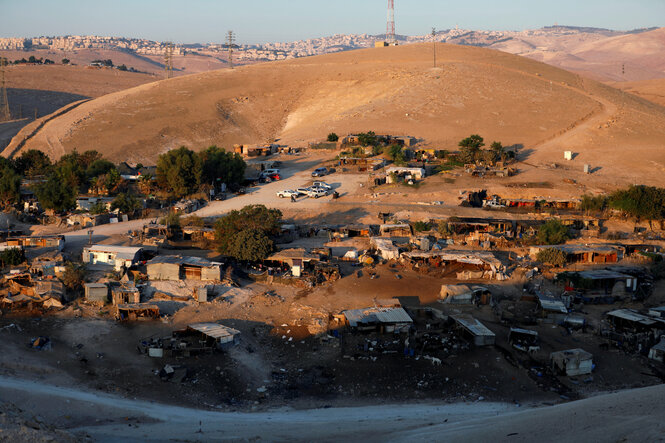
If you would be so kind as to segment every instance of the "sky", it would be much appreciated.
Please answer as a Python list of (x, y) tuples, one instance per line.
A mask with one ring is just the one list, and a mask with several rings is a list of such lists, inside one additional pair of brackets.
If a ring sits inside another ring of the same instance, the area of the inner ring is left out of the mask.
[[(143, 38), (181, 43), (223, 42), (228, 29), (235, 31), (239, 44), (254, 44), (268, 42), (284, 42), (340, 34), (385, 34), (387, 0), (178, 0), (0, 0), (0, 37), (21, 37), (71, 35), (98, 35)], [(620, 30), (665, 26), (665, 0), (467, 0), (463, 1), (441, 0), (395, 0), (396, 32), (403, 35), (420, 35), (429, 33), (432, 27), (442, 30), (456, 27), (477, 30), (514, 30), (533, 29), (556, 24), (562, 25), (598, 27)]]

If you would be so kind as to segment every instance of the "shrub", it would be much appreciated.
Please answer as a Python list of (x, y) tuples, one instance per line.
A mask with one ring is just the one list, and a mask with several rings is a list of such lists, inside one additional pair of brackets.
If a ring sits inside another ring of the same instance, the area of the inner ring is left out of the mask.
[(566, 253), (556, 248), (547, 248), (539, 251), (536, 257), (538, 261), (548, 264), (560, 267), (564, 266), (566, 263)]
[(537, 240), (540, 245), (557, 245), (563, 243), (570, 238), (568, 227), (564, 226), (558, 219), (550, 219), (538, 229)]
[(8, 248), (0, 253), (0, 261), (3, 267), (6, 266), (15, 266), (20, 264), (25, 261), (25, 255), (23, 250), (19, 248)]
[(65, 286), (69, 289), (73, 291), (81, 291), (87, 272), (85, 266), (81, 263), (71, 262), (67, 262), (65, 266), (65, 270), (62, 276), (62, 281)]
[(413, 224), (414, 231), (417, 232), (421, 232), (428, 231), (432, 228), (431, 227), (429, 223), (424, 221), (418, 221)]
[(338, 135), (336, 133), (332, 132), (329, 135), (328, 133), (327, 140), (329, 142), (337, 142), (339, 139)]

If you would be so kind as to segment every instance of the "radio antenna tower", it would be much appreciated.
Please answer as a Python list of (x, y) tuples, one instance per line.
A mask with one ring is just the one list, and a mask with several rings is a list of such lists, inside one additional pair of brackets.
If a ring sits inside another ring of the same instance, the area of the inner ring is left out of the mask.
[(166, 46), (164, 56), (165, 73), (167, 80), (173, 76), (173, 64), (174, 44), (171, 42), (166, 42)]
[(7, 63), (7, 59), (0, 56), (0, 121), (6, 121), (11, 120), (11, 116), (7, 94), (5, 79), (5, 67)]
[(226, 44), (228, 51), (228, 60), (230, 69), (233, 69), (233, 61), (232, 59), (233, 49), (235, 41), (235, 33), (231, 30), (230, 29), (227, 33), (227, 37)]
[(390, 45), (396, 45), (395, 27), (394, 4), (394, 0), (388, 0), (388, 10), (387, 23), (386, 38), (386, 42)]

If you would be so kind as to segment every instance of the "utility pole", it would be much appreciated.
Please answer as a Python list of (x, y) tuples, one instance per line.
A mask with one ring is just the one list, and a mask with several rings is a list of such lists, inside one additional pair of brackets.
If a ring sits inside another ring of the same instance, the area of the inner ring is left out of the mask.
[(166, 46), (164, 56), (165, 74), (167, 80), (173, 76), (173, 62), (174, 44), (171, 42), (166, 42)]
[(433, 67), (436, 68), (436, 39), (435, 41), (436, 35), (436, 30), (433, 26), (432, 28), (431, 35), (432, 35), (433, 49)]
[(397, 45), (395, 30), (395, 25), (394, 4), (394, 0), (388, 0), (388, 12), (387, 21), (386, 38), (386, 42), (390, 45)]
[(228, 51), (228, 60), (230, 68), (231, 69), (233, 69), (233, 62), (232, 57), (234, 44), (236, 39), (235, 34), (231, 29), (227, 33), (226, 44)]
[(7, 59), (3, 57), (0, 57), (0, 121), (6, 121), (11, 120), (11, 116), (7, 94), (5, 79), (5, 67), (7, 64)]

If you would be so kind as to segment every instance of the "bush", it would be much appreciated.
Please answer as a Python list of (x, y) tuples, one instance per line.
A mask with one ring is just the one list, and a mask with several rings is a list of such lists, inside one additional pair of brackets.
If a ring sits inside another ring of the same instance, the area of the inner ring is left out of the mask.
[(107, 204), (101, 200), (99, 200), (91, 207), (89, 212), (94, 215), (101, 214), (108, 212)]
[(263, 260), (268, 257), (273, 250), (274, 245), (272, 240), (268, 237), (264, 231), (260, 229), (250, 228), (241, 231), (228, 243), (227, 254), (241, 261), (258, 261)]
[[(257, 230), (262, 232), (267, 236), (276, 235), (279, 231), (279, 225), (282, 215), (281, 211), (274, 209), (269, 209), (262, 205), (251, 205), (243, 208), (239, 211), (235, 210), (218, 220), (215, 225), (215, 241), (218, 251), (223, 254), (233, 256), (240, 255), (238, 247), (235, 241), (240, 232), (247, 230)], [(253, 239), (257, 239), (254, 235)]]
[(366, 133), (361, 133), (358, 135), (358, 139), (359, 143), (363, 146), (375, 146), (379, 144), (379, 140), (375, 133), (372, 131), (370, 131)]
[(328, 133), (327, 140), (329, 142), (337, 142), (339, 139), (338, 135), (336, 133), (332, 132), (329, 135)]
[(538, 229), (537, 240), (540, 245), (557, 245), (563, 243), (570, 238), (569, 233), (569, 229), (556, 219), (550, 219)]
[(87, 273), (86, 267), (81, 263), (67, 262), (65, 266), (65, 270), (62, 276), (62, 281), (65, 286), (69, 289), (77, 292), (81, 290)]
[(414, 231), (417, 232), (423, 232), (428, 231), (431, 229), (431, 225), (427, 222), (422, 221), (418, 221), (413, 224)]
[(19, 202), (20, 198), (20, 190), (21, 178), (10, 166), (6, 166), (0, 170), (0, 201), (4, 207), (9, 207)]
[(609, 200), (608, 197), (600, 195), (598, 196), (583, 195), (581, 203), (581, 209), (585, 211), (603, 211), (607, 208)]
[(566, 262), (566, 253), (556, 248), (547, 248), (539, 251), (536, 256), (537, 260), (541, 262), (559, 267), (565, 266)]
[(168, 214), (159, 221), (160, 224), (170, 226), (168, 227), (179, 228), (181, 225), (181, 221), (179, 213), (171, 212)]
[(453, 234), (453, 231), (448, 222), (444, 221), (440, 221), (438, 224), (437, 229), (439, 234), (443, 237), (445, 237)]
[(120, 193), (113, 201), (111, 205), (112, 210), (117, 210), (124, 213), (132, 213), (137, 210), (141, 208), (141, 203), (137, 197), (130, 193)]
[(23, 250), (19, 248), (8, 248), (1, 252), (0, 253), (0, 261), (3, 267), (6, 266), (15, 266), (20, 264), (25, 261), (25, 255)]

